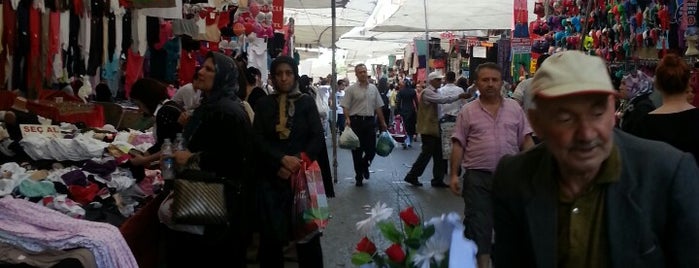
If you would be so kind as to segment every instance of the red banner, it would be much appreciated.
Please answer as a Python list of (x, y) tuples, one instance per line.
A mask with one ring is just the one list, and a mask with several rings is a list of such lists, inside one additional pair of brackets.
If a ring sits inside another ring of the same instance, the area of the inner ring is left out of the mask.
[(273, 10), (272, 8), (273, 17), (272, 21), (274, 30), (282, 30), (284, 25), (284, 11), (283, 13), (284, 5), (284, 0), (273, 0)]

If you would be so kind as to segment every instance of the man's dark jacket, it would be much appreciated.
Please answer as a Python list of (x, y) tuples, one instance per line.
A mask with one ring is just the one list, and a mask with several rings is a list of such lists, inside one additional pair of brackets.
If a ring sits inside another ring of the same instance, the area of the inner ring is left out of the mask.
[[(621, 157), (622, 169), (619, 181), (608, 186), (606, 190), (604, 209), (611, 267), (699, 267), (699, 171), (691, 154), (683, 153), (664, 143), (640, 139), (615, 129), (613, 138)], [(554, 159), (543, 144), (527, 152), (514, 156), (503, 157), (495, 171), (493, 188), (494, 224), (496, 239), (494, 253), (495, 267), (529, 267), (552, 268), (557, 266), (557, 224), (558, 184), (554, 179)]]

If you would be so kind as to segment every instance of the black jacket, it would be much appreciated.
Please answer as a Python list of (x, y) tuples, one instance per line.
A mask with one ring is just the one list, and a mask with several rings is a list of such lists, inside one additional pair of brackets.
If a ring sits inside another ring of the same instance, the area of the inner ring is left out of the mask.
[(290, 137), (286, 140), (281, 140), (276, 131), (276, 126), (279, 121), (279, 106), (277, 94), (272, 94), (259, 99), (256, 105), (254, 127), (256, 136), (257, 148), (261, 154), (262, 171), (270, 177), (276, 177), (276, 173), (281, 166), (281, 160), (284, 155), (292, 155), (299, 156), (301, 152), (307, 153), (311, 160), (318, 160), (320, 152), (324, 152), (321, 146), (324, 145), (324, 136), (320, 118), (314, 100), (311, 96), (304, 94), (295, 102), (295, 110), (291, 125)]
[(187, 147), (190, 151), (199, 155), (199, 166), (203, 171), (212, 172), (219, 176), (234, 179), (241, 179), (248, 180), (246, 174), (250, 173), (249, 163), (253, 154), (252, 142), (253, 138), (252, 126), (242, 103), (235, 93), (238, 89), (237, 72), (234, 61), (222, 54), (213, 53), (217, 71), (212, 91), (205, 96), (201, 104), (194, 112), (190, 121), (186, 127), (184, 137), (187, 141)]
[[(699, 171), (690, 154), (681, 152), (667, 144), (638, 138), (615, 129), (613, 138), (620, 154), (622, 170), (619, 180), (605, 188), (604, 211), (610, 263), (610, 267), (699, 267), (699, 257), (696, 253), (699, 242)], [(557, 267), (557, 220), (558, 184), (554, 176), (555, 160), (544, 144), (515, 156), (505, 156), (499, 163), (493, 178), (493, 210), (496, 241), (494, 248), (495, 267), (527, 267), (550, 268)]]
[(620, 124), (620, 128), (624, 131), (631, 134), (638, 136), (638, 127), (642, 122), (643, 117), (655, 109), (655, 107), (652, 102), (650, 98), (649, 99), (650, 94), (639, 96), (632, 100), (630, 104), (632, 107), (627, 110), (623, 115)]

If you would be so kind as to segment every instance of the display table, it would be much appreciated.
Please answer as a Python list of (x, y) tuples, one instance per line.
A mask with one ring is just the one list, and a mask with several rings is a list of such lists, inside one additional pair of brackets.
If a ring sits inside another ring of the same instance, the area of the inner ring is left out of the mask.
[(27, 102), (27, 109), (38, 115), (51, 119), (56, 122), (62, 122), (73, 123), (84, 122), (89, 127), (103, 127), (105, 123), (103, 107), (101, 106), (88, 103), (74, 102), (65, 102), (58, 103), (48, 100), (37, 100)]
[(0, 90), (0, 110), (10, 110), (13, 104), (16, 97), (16, 94), (10, 91), (6, 90)]

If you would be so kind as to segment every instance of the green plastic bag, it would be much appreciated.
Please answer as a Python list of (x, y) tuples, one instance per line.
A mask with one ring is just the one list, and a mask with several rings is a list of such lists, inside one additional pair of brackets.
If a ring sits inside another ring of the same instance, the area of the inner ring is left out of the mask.
[(376, 154), (380, 156), (385, 157), (389, 155), (391, 153), (395, 146), (395, 141), (389, 133), (385, 131), (381, 133), (377, 142), (376, 149)]

